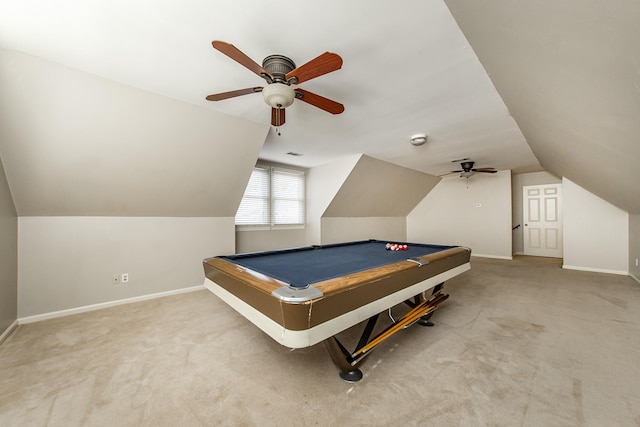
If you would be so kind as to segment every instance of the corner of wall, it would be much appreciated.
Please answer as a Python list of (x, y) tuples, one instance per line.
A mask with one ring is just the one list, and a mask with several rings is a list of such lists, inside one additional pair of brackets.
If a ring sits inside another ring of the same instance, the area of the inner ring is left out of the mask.
[(0, 158), (0, 332), (5, 331), (0, 337), (5, 338), (11, 330), (17, 318), (18, 269), (18, 223), (17, 212), (5, 172), (1, 156)]
[(361, 153), (356, 155), (348, 156), (336, 161), (309, 169), (307, 175), (307, 194), (312, 194), (313, 197), (307, 197), (306, 230), (306, 244), (320, 244), (322, 241), (321, 230), (322, 226), (321, 222), (322, 216), (340, 188), (363, 155)]
[(640, 282), (640, 214), (629, 215), (629, 273), (636, 281)]

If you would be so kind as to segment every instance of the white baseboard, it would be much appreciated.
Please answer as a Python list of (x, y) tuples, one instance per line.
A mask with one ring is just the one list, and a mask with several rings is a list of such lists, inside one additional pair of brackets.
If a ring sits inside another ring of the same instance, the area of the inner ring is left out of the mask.
[(30, 316), (20, 318), (16, 319), (18, 324), (25, 324), (82, 313), (127, 304), (148, 300), (174, 295), (196, 291), (205, 289), (203, 284), (191, 287), (140, 296), (101, 303), (52, 312)]
[(586, 267), (574, 266), (563, 264), (562, 268), (564, 269), (591, 272), (610, 274), (623, 275), (628, 275), (630, 274), (626, 271), (612, 270), (606, 269), (592, 268)]
[(13, 332), (18, 325), (19, 324), (18, 320), (16, 320), (1, 334), (0, 335), (0, 344), (2, 344), (7, 337)]
[(633, 279), (639, 283), (640, 283), (640, 278), (639, 278), (633, 274), (629, 273), (629, 276)]
[(483, 254), (472, 253), (472, 257), (488, 258), (497, 259), (511, 260), (514, 258), (511, 256), (502, 256)]

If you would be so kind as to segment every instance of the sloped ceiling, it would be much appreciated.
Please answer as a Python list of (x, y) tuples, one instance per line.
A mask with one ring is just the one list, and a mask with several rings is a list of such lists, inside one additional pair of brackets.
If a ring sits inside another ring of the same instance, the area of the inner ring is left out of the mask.
[(406, 216), (431, 190), (439, 182), (440, 178), (369, 157), (363, 155), (357, 163), (325, 211), (322, 217), (399, 217)]
[(19, 53), (0, 49), (0, 153), (19, 216), (208, 216), (233, 217), (269, 128), (265, 125), (229, 116), (207, 109), (129, 87), (92, 75)]
[[(175, 99), (265, 124), (270, 122), (270, 109), (258, 93), (218, 102), (205, 101), (208, 94), (264, 85), (264, 80), (210, 46), (213, 39), (230, 42), (258, 63), (271, 54), (285, 54), (300, 66), (326, 51), (337, 52), (344, 60), (342, 69), (303, 83), (300, 87), (345, 104), (345, 113), (334, 116), (300, 101), (287, 108), (287, 119), (280, 136), (271, 130), (259, 155), (262, 159), (310, 168), (358, 153), (436, 175), (460, 168), (452, 160), (470, 156), (481, 167), (527, 171), (540, 170), (540, 166), (473, 51), (442, 0), (386, 2), (328, 0), (313, 3), (278, 0), (238, 0), (230, 1), (192, 0), (185, 2), (50, 0), (22, 0), (18, 2), (4, 2), (0, 20), (0, 47), (16, 50)], [(427, 133), (431, 142), (419, 148), (408, 144), (411, 134)], [(288, 152), (301, 153), (301, 157), (289, 157)]]
[(457, 22), (467, 38), (543, 167), (554, 175), (566, 177), (604, 199), (631, 213), (640, 213), (640, 66), (640, 2), (633, 0), (600, 1), (596, 0), (542, 0), (525, 2), (445, 0)]
[[(212, 39), (230, 41), (257, 62), (274, 53), (288, 55), (300, 66), (326, 50), (342, 55), (343, 69), (304, 83), (303, 88), (345, 104), (346, 112), (335, 117), (299, 101), (289, 108), (279, 137), (271, 128), (259, 156), (265, 159), (310, 168), (356, 152), (436, 176), (458, 167), (451, 160), (470, 156), (479, 168), (491, 166), (520, 173), (544, 169), (567, 178), (631, 213), (640, 213), (640, 167), (640, 94), (640, 3), (635, 0), (498, 1), (441, 0), (386, 2), (326, 0), (320, 3), (293, 3), (282, 0), (155, 2), (61, 0), (24, 0), (17, 2), (2, 1), (0, 13), (0, 48), (15, 50), (174, 99), (266, 125), (269, 121), (269, 110), (258, 93), (215, 103), (203, 100), (208, 94), (265, 84), (257, 76), (211, 47)], [(430, 142), (419, 148), (408, 144), (410, 134), (427, 132)], [(290, 151), (304, 154), (298, 158), (286, 155)], [(19, 167), (6, 160), (6, 170)]]

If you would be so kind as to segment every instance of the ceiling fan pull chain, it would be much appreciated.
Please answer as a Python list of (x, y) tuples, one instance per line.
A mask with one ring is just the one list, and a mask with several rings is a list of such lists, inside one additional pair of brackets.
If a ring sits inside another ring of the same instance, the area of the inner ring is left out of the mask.
[[(277, 123), (281, 123), (280, 118), (280, 113), (281, 111), (280, 104), (276, 110), (276, 121)], [(279, 126), (278, 124), (275, 128), (276, 132), (278, 136), (281, 136), (281, 134), (279, 130)]]

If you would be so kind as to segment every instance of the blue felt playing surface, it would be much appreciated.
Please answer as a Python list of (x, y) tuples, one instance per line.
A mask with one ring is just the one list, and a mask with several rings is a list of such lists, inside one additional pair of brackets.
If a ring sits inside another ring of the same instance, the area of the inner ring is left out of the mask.
[(373, 240), (340, 244), (290, 249), (278, 251), (234, 255), (223, 258), (232, 262), (286, 283), (293, 287), (305, 287), (314, 283), (354, 273), (451, 248), (451, 246), (430, 245), (406, 243), (409, 250), (399, 251), (392, 251), (385, 249), (386, 242)]

